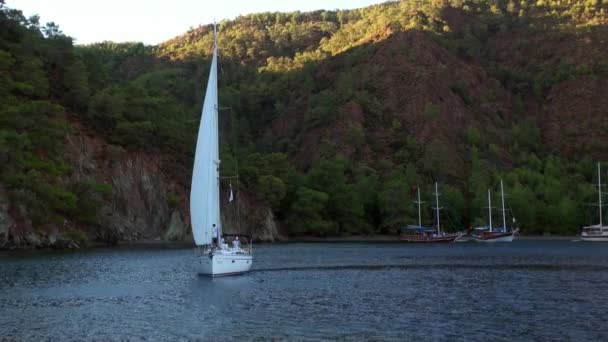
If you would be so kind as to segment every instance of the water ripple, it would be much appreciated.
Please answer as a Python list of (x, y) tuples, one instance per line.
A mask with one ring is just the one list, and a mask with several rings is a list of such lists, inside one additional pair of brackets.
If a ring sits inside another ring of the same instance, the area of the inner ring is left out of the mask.
[(35, 254), (27, 256), (0, 256), (0, 339), (31, 341), (50, 340), (171, 340), (196, 341), (257, 340), (316, 341), (320, 340), (437, 341), (525, 341), (536, 340), (591, 341), (608, 340), (608, 331), (603, 318), (608, 309), (608, 258), (608, 250), (602, 245), (575, 243), (522, 241), (492, 246), (482, 245), (418, 246), (395, 244), (289, 244), (257, 246), (253, 272), (244, 276), (220, 278), (199, 277), (195, 272), (193, 250), (100, 250), (72, 253)]
[(331, 271), (354, 270), (379, 271), (385, 271), (389, 270), (404, 271), (418, 269), (482, 269), (509, 270), (538, 270), (559, 271), (582, 272), (597, 272), (608, 271), (608, 265), (582, 265), (578, 264), (564, 265), (542, 264), (459, 264), (452, 263), (448, 264), (438, 264), (434, 263), (428, 264), (418, 264), (408, 265), (395, 264), (373, 265), (346, 265), (324, 266), (311, 266), (289, 267), (267, 268), (255, 268), (251, 272), (270, 272), (293, 271)]

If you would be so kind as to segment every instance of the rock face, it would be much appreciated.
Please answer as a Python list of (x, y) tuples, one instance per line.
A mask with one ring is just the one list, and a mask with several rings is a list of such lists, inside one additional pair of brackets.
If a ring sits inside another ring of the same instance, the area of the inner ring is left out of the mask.
[(110, 169), (109, 178), (113, 190), (112, 199), (107, 208), (103, 208), (106, 214), (102, 219), (102, 228), (98, 233), (99, 238), (110, 241), (149, 239), (161, 237), (164, 231), (168, 228), (170, 220), (170, 213), (167, 200), (168, 188), (166, 182), (158, 164), (153, 162), (140, 155), (124, 158)]
[(95, 240), (109, 244), (115, 244), (121, 241), (133, 241), (143, 239), (161, 239), (169, 228), (171, 217), (168, 201), (169, 194), (177, 185), (175, 180), (167, 179), (162, 170), (163, 162), (162, 156), (139, 152), (128, 152), (120, 147), (107, 144), (100, 138), (90, 134), (85, 128), (76, 125), (74, 128), (75, 134), (68, 139), (73, 163), (78, 166), (77, 171), (72, 177), (79, 179), (93, 179), (97, 182), (102, 182), (110, 185), (112, 189), (111, 197), (100, 210), (99, 227), (94, 228), (93, 236)]
[[(167, 172), (172, 163), (164, 159), (162, 155), (140, 152), (127, 151), (119, 146), (111, 145), (84, 127), (74, 123), (73, 130), (66, 140), (69, 159), (74, 171), (65, 182), (82, 181), (92, 181), (96, 183), (103, 183), (111, 186), (111, 193), (104, 201), (98, 215), (99, 226), (83, 226), (66, 219), (63, 225), (50, 225), (41, 229), (33, 227), (27, 217), (27, 208), (11, 208), (4, 189), (0, 187), (0, 249), (65, 248), (79, 248), (88, 241), (112, 245), (125, 241), (149, 240), (188, 241), (192, 239), (189, 214), (189, 190), (184, 184), (190, 180), (176, 179)], [(225, 233), (237, 233), (252, 234), (257, 241), (273, 241), (280, 238), (271, 209), (247, 194), (239, 197), (240, 226), (237, 220), (237, 206), (222, 198), (222, 215)], [(20, 221), (11, 216), (11, 210), (19, 212)]]
[(169, 229), (167, 231), (164, 235), (164, 239), (170, 241), (183, 241), (186, 237), (188, 232), (187, 228), (184, 224), (178, 211), (173, 211), (171, 216), (171, 220), (169, 225)]
[(8, 199), (4, 190), (1, 186), (0, 189), (0, 249), (8, 242), (9, 235), (11, 228), (14, 224), (14, 222), (8, 212)]
[(252, 196), (244, 193), (239, 194), (235, 195), (236, 201), (228, 203), (228, 200), (222, 196), (222, 209), (221, 209), (223, 229), (224, 233), (235, 233), (251, 235), (255, 241), (262, 241), (269, 242), (286, 239), (279, 232), (277, 226), (272, 210), (269, 207), (257, 202)]

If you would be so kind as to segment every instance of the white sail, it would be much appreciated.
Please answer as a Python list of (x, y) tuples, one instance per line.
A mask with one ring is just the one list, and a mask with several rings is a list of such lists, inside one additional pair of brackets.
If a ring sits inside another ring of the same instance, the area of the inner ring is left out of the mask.
[(215, 229), (217, 231), (217, 236), (221, 236), (221, 226), (219, 200), (219, 174), (218, 119), (217, 63), (217, 47), (214, 43), (212, 60), (199, 129), (195, 153), (190, 200), (191, 223), (195, 242), (198, 246), (211, 244)]

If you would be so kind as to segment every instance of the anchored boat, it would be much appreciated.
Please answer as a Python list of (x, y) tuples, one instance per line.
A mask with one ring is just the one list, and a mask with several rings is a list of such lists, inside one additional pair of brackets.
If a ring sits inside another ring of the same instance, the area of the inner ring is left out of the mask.
[(446, 233), (441, 230), (439, 212), (441, 208), (439, 206), (439, 199), (438, 184), (436, 181), (435, 186), (435, 198), (436, 206), (432, 208), (435, 210), (435, 224), (431, 227), (424, 227), (421, 223), (421, 204), (423, 203), (420, 199), (420, 188), (417, 186), (417, 201), (414, 202), (418, 204), (418, 226), (410, 225), (401, 228), (401, 240), (406, 242), (427, 243), (446, 243), (453, 242), (464, 234), (460, 233)]
[(603, 224), (602, 198), (603, 194), (602, 192), (601, 175), (601, 167), (599, 161), (597, 165), (598, 177), (598, 203), (597, 205), (599, 209), (599, 224), (583, 227), (581, 233), (581, 237), (580, 237), (582, 241), (603, 242), (608, 241), (608, 227)]
[[(492, 213), (491, 190), (488, 188), (488, 215), (489, 225), (485, 227), (478, 227), (473, 230), (472, 235), (473, 239), (478, 242), (512, 242), (519, 230), (517, 228), (509, 230), (506, 223), (506, 215), (504, 190), (502, 178), (500, 184), (501, 184), (502, 220), (502, 227), (493, 227), (492, 222)], [(516, 223), (515, 218), (513, 218), (513, 223)]]

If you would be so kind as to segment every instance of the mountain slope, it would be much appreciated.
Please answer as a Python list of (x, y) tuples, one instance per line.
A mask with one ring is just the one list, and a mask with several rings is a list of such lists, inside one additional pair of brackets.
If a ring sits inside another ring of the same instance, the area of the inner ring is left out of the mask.
[[(288, 235), (309, 234), (315, 235), (392, 233), (416, 217), (409, 190), (420, 184), (426, 197), (431, 183), (441, 182), (449, 228), (456, 229), (485, 220), (485, 192), (503, 177), (511, 194), (510, 203), (525, 233), (572, 233), (592, 217), (585, 204), (592, 195), (593, 160), (606, 160), (608, 52), (608, 5), (601, 1), (476, 1), (391, 2), (357, 10), (302, 13), (260, 13), (220, 23), (220, 80), (222, 173), (234, 174), (237, 160), (250, 225), (270, 240), (281, 232)], [(0, 177), (0, 244), (7, 246), (40, 246), (63, 235), (62, 245), (75, 241), (96, 240), (108, 242), (147, 238), (163, 238), (168, 231), (188, 232), (188, 191), (193, 149), (208, 69), (212, 27), (201, 26), (160, 45), (102, 43), (77, 47), (54, 26), (40, 27), (35, 18), (26, 20), (20, 12), (2, 6), (0, 50), (0, 99), (0, 158), (5, 164)], [(180, 229), (174, 229), (180, 216), (185, 221)]]

